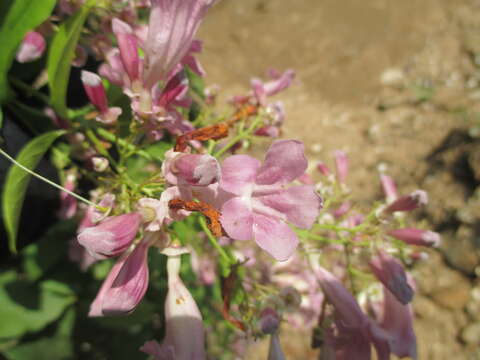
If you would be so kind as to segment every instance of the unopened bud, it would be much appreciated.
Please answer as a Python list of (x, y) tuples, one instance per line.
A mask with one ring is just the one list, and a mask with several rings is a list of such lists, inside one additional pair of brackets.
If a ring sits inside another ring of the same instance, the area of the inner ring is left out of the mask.
[(103, 172), (108, 168), (109, 164), (109, 162), (106, 158), (102, 157), (94, 157), (90, 160), (92, 160), (94, 170), (98, 172)]

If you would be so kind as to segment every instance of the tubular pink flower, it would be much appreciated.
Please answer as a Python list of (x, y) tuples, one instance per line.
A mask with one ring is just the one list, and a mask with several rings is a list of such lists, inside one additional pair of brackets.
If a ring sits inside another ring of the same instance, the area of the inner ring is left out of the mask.
[(417, 190), (408, 195), (404, 196), (397, 199), (387, 207), (384, 211), (386, 213), (391, 213), (399, 211), (411, 211), (416, 209), (427, 204), (428, 202), (428, 196), (426, 192), (421, 190)]
[(299, 242), (296, 235), (285, 222), (287, 221), (301, 228), (310, 228), (317, 217), (322, 204), (320, 197), (316, 194), (313, 186), (305, 185), (285, 187), (289, 183), (303, 175), (307, 167), (307, 161), (304, 155), (304, 147), (302, 143), (294, 140), (278, 140), (273, 143), (267, 152), (263, 166), (258, 160), (246, 155), (235, 155), (228, 158), (222, 163), (222, 177), (220, 183), (222, 189), (235, 195), (222, 206), (220, 221), (228, 236), (236, 240), (247, 240), (254, 239), (259, 246), (279, 261), (286, 261), (291, 255)]
[(25, 36), (17, 52), (16, 56), (16, 60), (21, 63), (31, 62), (36, 60), (41, 57), (46, 47), (46, 43), (44, 37), (40, 33), (33, 31), (29, 31)]
[(407, 281), (407, 277), (404, 269), (401, 263), (396, 259), (382, 250), (378, 250), (378, 255), (370, 260), (369, 264), (372, 271), (379, 281), (380, 280), (385, 287), (390, 290), (400, 303), (405, 304), (409, 303), (412, 299), (414, 294), (413, 290)]
[(382, 318), (380, 322), (380, 327), (388, 333), (388, 342), (391, 352), (400, 358), (409, 357), (413, 359), (417, 359), (417, 353), (416, 338), (413, 327), (413, 313), (411, 304), (405, 305), (401, 304), (396, 298), (385, 286), (383, 289), (384, 296), (383, 303), (383, 311)]
[(119, 49), (115, 48), (108, 52), (106, 59), (107, 61), (100, 66), (98, 71), (101, 76), (107, 79), (112, 83), (118, 86), (123, 87), (126, 81), (125, 70), (121, 59)]
[(108, 108), (108, 102), (103, 84), (100, 77), (94, 73), (87, 71), (83, 70), (81, 74), (81, 79), (86, 93), (90, 101), (97, 109), (101, 115), (96, 119), (102, 122), (109, 124), (115, 122), (122, 111), (117, 107)]
[(338, 181), (343, 184), (346, 182), (347, 174), (348, 176), (348, 158), (345, 152), (338, 150), (334, 152), (335, 159), (336, 173)]
[(328, 177), (331, 173), (330, 170), (326, 164), (320, 161), (319, 160), (316, 167), (319, 172), (323, 175)]
[(81, 231), (77, 238), (79, 243), (87, 249), (91, 255), (97, 258), (110, 257), (116, 256), (128, 249), (135, 237), (140, 226), (141, 216), (137, 213), (131, 213), (112, 217), (106, 219), (96, 226), (86, 228)]
[(120, 57), (124, 68), (127, 73), (131, 83), (140, 78), (140, 58), (138, 52), (138, 42), (137, 38), (134, 34), (132, 28), (126, 23), (116, 18), (112, 19), (112, 29), (117, 39), (120, 52)]
[(152, 7), (150, 15), (148, 35), (147, 39), (145, 52), (144, 81), (146, 88), (151, 89), (159, 80), (165, 80), (172, 69), (182, 60), (189, 50), (196, 32), (207, 11), (213, 4), (215, 0), (185, 0), (181, 1), (171, 0), (152, 0)]
[(340, 360), (356, 359), (361, 360), (371, 360), (371, 354), (370, 343), (375, 347), (378, 359), (382, 360), (386, 360), (390, 358), (390, 352), (386, 340), (386, 336), (362, 311), (354, 298), (335, 276), (320, 266), (315, 266), (314, 269), (321, 287), (328, 300), (333, 306), (335, 310), (334, 317), (334, 324), (336, 328), (336, 335), (329, 331), (327, 340), (333, 348), (335, 352), (335, 359)]
[(270, 335), (270, 342), (268, 356), (267, 360), (285, 360), (285, 356), (281, 348), (279, 337), (277, 332), (276, 332)]
[(204, 336), (205, 338), (202, 316), (195, 301), (179, 276), (181, 261), (181, 255), (177, 252), (173, 251), (171, 256), (169, 256), (167, 261), (168, 283), (168, 291), (165, 306), (166, 336), (161, 346), (163, 349), (173, 348), (174, 359), (179, 360), (202, 360), (206, 358), (204, 343)]
[[(76, 215), (78, 202), (76, 198), (69, 194), (61, 190), (60, 195), (60, 207), (58, 215), (61, 219), (69, 219)], [(71, 173), (67, 175), (64, 186), (67, 190), (72, 191), (75, 189), (76, 181), (75, 176)]]
[(390, 204), (398, 198), (398, 194), (397, 189), (395, 182), (391, 177), (387, 175), (381, 174), (380, 177), (382, 188), (386, 198), (388, 204)]
[(217, 182), (220, 178), (220, 167), (217, 160), (213, 157), (207, 154), (191, 154), (176, 152), (169, 150), (166, 154), (166, 159), (163, 164), (162, 171), (168, 182), (175, 185), (207, 186)]
[(259, 104), (264, 105), (266, 104), (266, 98), (274, 95), (284, 90), (289, 87), (292, 83), (295, 77), (295, 71), (290, 69), (291, 70), (287, 70), (277, 78), (271, 81), (264, 83), (259, 79), (255, 78), (251, 80), (251, 84), (253, 91), (254, 96)]
[(437, 232), (423, 230), (414, 228), (405, 228), (401, 229), (397, 229), (389, 231), (388, 235), (392, 236), (406, 243), (411, 245), (424, 246), (439, 247), (441, 240), (440, 236)]
[(131, 313), (138, 305), (143, 298), (148, 287), (149, 277), (149, 273), (147, 259), (147, 255), (150, 244), (149, 238), (155, 235), (147, 234), (144, 239), (125, 260), (113, 282), (105, 292), (102, 303), (102, 311), (103, 315), (122, 315)]

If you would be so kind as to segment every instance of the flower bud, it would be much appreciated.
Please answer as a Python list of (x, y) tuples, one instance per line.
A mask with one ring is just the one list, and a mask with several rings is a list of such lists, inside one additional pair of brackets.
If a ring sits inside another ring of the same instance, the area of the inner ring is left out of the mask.
[(280, 293), (280, 297), (283, 301), (284, 302), (286, 307), (286, 311), (296, 311), (300, 307), (301, 301), (301, 295), (294, 287), (290, 286), (283, 288)]
[(416, 209), (428, 203), (428, 196), (426, 192), (421, 190), (417, 190), (408, 195), (403, 196), (397, 199), (386, 208), (383, 212), (390, 214), (394, 212), (401, 211), (411, 211)]
[(166, 179), (172, 184), (200, 186), (207, 186), (219, 181), (220, 177), (220, 167), (217, 160), (212, 156), (204, 154), (190, 154), (172, 152), (166, 155), (167, 159), (164, 163), (165, 167), (163, 168)]
[(109, 166), (109, 162), (106, 158), (102, 157), (94, 156), (96, 157), (92, 157), (91, 162), (92, 160), (94, 170), (98, 172), (102, 172), (105, 171), (108, 167)]
[(141, 221), (141, 216), (137, 213), (131, 213), (112, 217), (106, 219), (96, 226), (85, 228), (78, 236), (78, 242), (88, 250), (92, 256), (99, 258), (116, 256), (124, 252), (130, 246), (136, 235)]
[(138, 41), (131, 28), (127, 23), (115, 18), (112, 21), (112, 29), (117, 39), (121, 60), (131, 82), (139, 79), (140, 59), (138, 52)]
[(394, 181), (390, 176), (382, 174), (380, 177), (381, 184), (388, 204), (390, 204), (398, 198), (398, 195), (396, 185)]
[(278, 329), (280, 325), (280, 318), (277, 312), (273, 309), (269, 307), (263, 310), (260, 315), (260, 329), (263, 334), (271, 334), (275, 333)]
[(414, 293), (413, 290), (407, 281), (407, 277), (404, 269), (401, 263), (396, 259), (382, 250), (378, 251), (378, 255), (370, 260), (369, 264), (372, 271), (379, 281), (381, 281), (386, 288), (397, 298), (399, 302), (405, 305), (411, 301)]
[(16, 60), (21, 63), (31, 62), (41, 57), (46, 47), (45, 41), (43, 37), (40, 33), (33, 31), (29, 31), (25, 36), (17, 52), (16, 56)]
[(330, 174), (330, 170), (326, 164), (320, 161), (317, 164), (317, 170), (323, 175), (328, 177)]
[(389, 231), (388, 235), (392, 236), (410, 245), (438, 247), (441, 240), (439, 234), (433, 231), (429, 231), (413, 228), (405, 228), (401, 229), (397, 229)]
[(346, 182), (346, 180), (348, 173), (348, 158), (345, 152), (341, 151), (342, 150), (338, 150), (334, 152), (335, 159), (336, 173), (338, 181), (342, 184)]

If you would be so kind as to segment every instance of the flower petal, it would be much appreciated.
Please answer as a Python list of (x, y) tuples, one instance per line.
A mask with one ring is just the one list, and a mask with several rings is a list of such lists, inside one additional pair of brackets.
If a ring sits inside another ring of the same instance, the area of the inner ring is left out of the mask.
[(227, 191), (237, 195), (241, 195), (249, 189), (253, 185), (257, 172), (261, 165), (260, 161), (247, 155), (233, 155), (223, 161), (222, 168), (220, 187)]
[(288, 221), (301, 228), (307, 229), (311, 227), (316, 219), (322, 206), (322, 199), (317, 195), (313, 186), (305, 185), (301, 186), (295, 186), (279, 192), (275, 194), (266, 195), (257, 197), (263, 204), (285, 214)]
[(260, 185), (271, 184), (286, 184), (294, 180), (304, 174), (308, 164), (304, 154), (304, 146), (302, 142), (291, 140), (278, 140), (272, 143), (272, 144), (267, 152), (264, 163), (258, 172), (255, 182)]
[(253, 217), (254, 222), (253, 225), (253, 233), (256, 243), (264, 250), (274, 257), (277, 261), (285, 261), (293, 254), (299, 242), (297, 236), (289, 226), (282, 221), (258, 214), (254, 214)]
[(253, 238), (253, 215), (246, 203), (241, 198), (235, 197), (225, 203), (222, 208), (222, 214), (220, 218), (221, 223), (228, 236), (236, 240), (249, 240)]

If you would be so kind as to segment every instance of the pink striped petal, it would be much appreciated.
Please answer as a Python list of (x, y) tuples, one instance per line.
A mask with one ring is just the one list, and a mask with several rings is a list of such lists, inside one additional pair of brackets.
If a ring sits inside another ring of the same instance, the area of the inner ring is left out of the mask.
[(311, 227), (316, 219), (322, 206), (322, 200), (316, 193), (314, 187), (309, 185), (303, 185), (299, 186), (294, 186), (280, 192), (268, 195), (257, 197), (263, 204), (276, 210), (286, 215), (288, 221), (301, 228), (307, 229)]
[(147, 260), (147, 253), (150, 245), (148, 241), (142, 241), (126, 259), (117, 276), (110, 287), (105, 294), (102, 305), (102, 313), (105, 315), (120, 315), (127, 314), (133, 311), (143, 298), (148, 287), (149, 275)]
[(235, 197), (226, 202), (223, 206), (221, 211), (222, 213), (220, 220), (221, 223), (228, 236), (236, 240), (249, 240), (253, 238), (253, 230), (254, 218), (252, 213), (248, 206), (241, 198)]
[(261, 166), (261, 164), (258, 160), (246, 155), (233, 155), (224, 160), (222, 166), (222, 172), (221, 176), (220, 187), (226, 191), (230, 192), (237, 195), (242, 195), (243, 193), (251, 191), (258, 170)]
[(253, 236), (255, 241), (262, 249), (266, 251), (278, 261), (286, 261), (293, 253), (297, 247), (299, 242), (297, 236), (289, 226), (282, 221), (258, 214), (253, 214)]
[(304, 147), (303, 143), (295, 140), (278, 140), (273, 142), (267, 152), (264, 163), (258, 171), (258, 172), (255, 182), (260, 185), (281, 184), (286, 184), (303, 175), (307, 168), (308, 164), (304, 154)]

